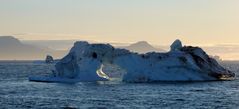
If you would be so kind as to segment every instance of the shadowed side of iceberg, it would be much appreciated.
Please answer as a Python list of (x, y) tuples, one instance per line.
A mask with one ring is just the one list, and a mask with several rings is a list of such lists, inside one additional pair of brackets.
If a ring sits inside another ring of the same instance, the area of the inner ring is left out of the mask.
[[(167, 53), (150, 53), (139, 55), (134, 55), (122, 57), (118, 57), (115, 61), (119, 66), (127, 71), (123, 78), (123, 81), (128, 82), (146, 82), (169, 81), (208, 81), (225, 80), (229, 80), (235, 78), (235, 74), (219, 65), (214, 59), (208, 57), (208, 56), (201, 48), (195, 47), (185, 46), (175, 51), (171, 51)], [(127, 61), (130, 60), (132, 61)]]

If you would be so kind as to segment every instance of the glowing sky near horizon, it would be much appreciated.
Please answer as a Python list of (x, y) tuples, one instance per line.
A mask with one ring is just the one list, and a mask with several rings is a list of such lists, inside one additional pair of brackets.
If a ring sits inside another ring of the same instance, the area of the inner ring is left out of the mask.
[(24, 40), (54, 40), (77, 39), (116, 42), (133, 42), (145, 40), (153, 44), (169, 44), (177, 38), (188, 44), (212, 44), (235, 43), (239, 43), (239, 0), (0, 0), (0, 35), (12, 35)]

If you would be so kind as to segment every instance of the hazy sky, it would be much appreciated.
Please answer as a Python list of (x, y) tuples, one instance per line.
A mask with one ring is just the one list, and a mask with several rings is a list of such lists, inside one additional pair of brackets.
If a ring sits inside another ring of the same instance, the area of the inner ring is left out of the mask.
[(121, 42), (133, 42), (142, 40), (146, 40), (153, 44), (170, 44), (175, 38), (179, 38), (188, 44), (210, 44), (239, 43), (239, 0), (0, 0), (0, 35), (13, 35), (25, 40), (64, 39), (84, 39), (100, 41)]

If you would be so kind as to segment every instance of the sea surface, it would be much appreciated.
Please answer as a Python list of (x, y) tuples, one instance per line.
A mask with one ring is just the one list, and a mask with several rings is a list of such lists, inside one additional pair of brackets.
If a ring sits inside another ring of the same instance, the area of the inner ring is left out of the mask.
[[(119, 81), (97, 82), (77, 83), (73, 84), (55, 83), (28, 82), (28, 76), (35, 75), (48, 75), (55, 66), (52, 64), (46, 64), (38, 62), (18, 61), (9, 61), (7, 62), (0, 62), (0, 109), (19, 109), (23, 108), (44, 109), (72, 109), (76, 108), (105, 109), (122, 109), (126, 108), (133, 109), (138, 109), (142, 108), (155, 109), (163, 108), (170, 109), (235, 109), (239, 108), (239, 82), (238, 77), (233, 81), (198, 82), (170, 82), (148, 83), (124, 83)], [(239, 62), (223, 62), (222, 65), (239, 75)]]

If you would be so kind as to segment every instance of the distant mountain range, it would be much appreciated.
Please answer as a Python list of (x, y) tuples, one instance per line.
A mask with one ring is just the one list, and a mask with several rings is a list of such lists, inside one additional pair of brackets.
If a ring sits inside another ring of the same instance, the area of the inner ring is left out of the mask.
[(153, 52), (153, 51), (156, 52), (165, 52), (165, 50), (158, 48), (156, 48), (149, 44), (148, 42), (144, 41), (141, 41), (137, 42), (128, 46), (122, 48), (124, 48), (134, 52), (142, 53)]
[[(69, 49), (74, 45), (72, 44), (76, 41), (71, 40), (65, 41), (39, 41), (21, 41), (16, 38), (15, 38), (12, 36), (0, 36), (0, 60), (44, 60), (46, 56), (47, 55), (51, 55), (55, 58), (61, 58), (68, 53)], [(121, 44), (115, 44), (114, 42), (115, 47), (128, 49), (129, 50), (134, 52), (143, 53), (155, 51), (158, 52), (163, 52), (166, 50), (156, 48), (149, 44), (149, 43), (145, 41), (141, 41), (127, 46), (116, 46)]]
[[(59, 59), (61, 58), (68, 53), (69, 49), (74, 45), (75, 40), (49, 40), (51, 41), (45, 40), (36, 40), (32, 41), (28, 40), (28, 41), (25, 40), (21, 41), (17, 39), (12, 36), (0, 36), (0, 60), (44, 60), (47, 54), (51, 55), (55, 58)], [(217, 55), (221, 57), (223, 59), (235, 59), (239, 60), (239, 45), (216, 45), (214, 46), (202, 46), (202, 47), (208, 54), (213, 55)], [(142, 41), (131, 44), (125, 43), (109, 43), (115, 46), (117, 48), (124, 48), (134, 52), (143, 53), (155, 51), (158, 52), (164, 52), (168, 51), (169, 46), (158, 46), (160, 45), (155, 46), (149, 44), (149, 43), (145, 41)]]
[[(29, 40), (25, 41), (27, 40), (21, 42), (24, 42), (22, 43), (29, 44), (43, 47), (47, 47), (55, 50), (67, 50), (71, 48), (76, 40), (35, 40), (33, 41)], [(159, 47), (155, 47), (149, 44), (148, 42), (144, 41), (140, 41), (132, 44), (126, 43), (109, 43), (112, 45), (116, 47), (117, 48), (124, 48), (134, 52), (143, 53), (155, 51), (158, 52), (165, 52), (165, 50), (160, 48), (162, 47), (161, 46)], [(97, 42), (89, 41), (91, 43), (95, 43)], [(104, 43), (103, 41), (102, 43)]]
[(19, 40), (15, 38), (12, 36), (1, 36), (0, 39), (0, 60), (32, 60), (45, 59), (45, 56), (48, 54), (52, 55), (57, 58), (60, 57), (64, 56), (65, 52), (66, 51), (60, 51), (54, 50), (47, 48), (36, 46), (32, 45), (24, 44)]
[[(62, 58), (69, 50), (73, 45), (74, 41), (21, 41), (16, 38), (15, 38), (12, 36), (0, 36), (0, 60), (44, 60), (46, 56), (47, 55), (51, 55), (55, 58)], [(141, 41), (134, 44), (132, 44), (128, 46), (122, 46), (119, 48), (124, 48), (132, 51), (140, 53), (144, 53), (154, 51), (161, 52), (165, 50), (159, 49), (158, 49), (154, 47), (145, 41)], [(117, 44), (115, 44), (116, 46), (117, 48)]]

